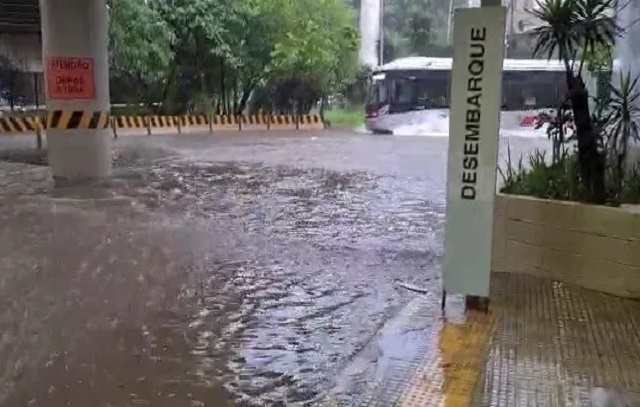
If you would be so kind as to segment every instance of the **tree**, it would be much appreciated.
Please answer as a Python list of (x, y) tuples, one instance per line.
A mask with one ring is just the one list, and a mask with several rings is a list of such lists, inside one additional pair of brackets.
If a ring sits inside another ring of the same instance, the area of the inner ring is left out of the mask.
[(287, 0), (249, 0), (239, 10), (239, 19), (231, 31), (233, 44), (231, 51), (238, 63), (234, 67), (239, 83), (241, 95), (234, 109), (237, 113), (244, 111), (248, 101), (256, 87), (268, 76), (267, 68), (271, 64), (276, 44), (285, 34), (287, 18), (292, 14), (292, 2)]
[(266, 104), (278, 96), (282, 109), (291, 110), (293, 99), (306, 110), (328, 93), (341, 91), (355, 75), (358, 67), (355, 54), (358, 44), (354, 13), (345, 0), (113, 0), (111, 4), (111, 28), (112, 87), (114, 99), (144, 100), (148, 103), (162, 101), (166, 113), (188, 112), (241, 114), (258, 89), (261, 96), (268, 95)]
[[(450, 50), (448, 44), (449, 0), (436, 0), (424, 2), (415, 0), (386, 0), (384, 11), (384, 54), (386, 62), (400, 57), (415, 56), (450, 56)], [(454, 5), (458, 3), (454, 1)]]
[(299, 112), (308, 111), (319, 96), (342, 90), (349, 80), (356, 76), (358, 68), (356, 51), (359, 43), (352, 12), (343, 0), (297, 0), (292, 6), (291, 13), (286, 19), (286, 28), (283, 36), (275, 45), (268, 71), (271, 80), (281, 87), (288, 89), (291, 101), (296, 104)]
[(594, 203), (603, 203), (606, 197), (605, 176), (606, 156), (598, 148), (599, 133), (593, 124), (589, 108), (589, 94), (582, 76), (587, 58), (602, 47), (610, 47), (621, 32), (615, 21), (616, 0), (539, 0), (539, 7), (529, 12), (543, 23), (534, 31), (538, 38), (533, 54), (549, 58), (557, 58), (564, 63), (568, 92), (568, 100), (573, 111), (578, 142), (578, 164), (582, 181), (586, 191), (585, 199)]
[(110, 70), (113, 93), (120, 97), (145, 102), (149, 104), (161, 101), (162, 92), (166, 83), (165, 76), (173, 59), (172, 48), (175, 41), (175, 37), (167, 24), (160, 16), (157, 11), (150, 7), (145, 0), (110, 0), (110, 24), (109, 28), (110, 44)]
[(623, 74), (622, 71), (619, 75), (619, 82), (618, 86), (612, 86), (612, 95), (609, 101), (609, 114), (606, 118), (606, 122), (609, 136), (608, 143), (608, 150), (613, 157), (609, 157), (613, 162), (613, 170), (615, 186), (615, 190), (621, 194), (629, 145), (630, 141), (638, 141), (640, 138), (640, 91), (638, 88), (639, 77), (632, 78), (631, 73)]
[[(174, 56), (174, 62), (168, 79), (171, 85), (165, 98), (172, 100), (174, 105), (170, 109), (179, 111), (204, 110), (214, 103), (212, 99), (217, 90), (222, 93), (217, 103), (227, 103), (224, 99), (227, 95), (225, 87), (228, 81), (225, 75), (225, 68), (236, 65), (229, 42), (229, 26), (237, 20), (237, 4), (231, 0), (153, 0), (153, 6), (167, 23), (176, 39), (172, 49)], [(200, 109), (194, 109), (195, 101), (199, 101)]]
[(596, 73), (611, 71), (613, 67), (613, 53), (614, 49), (613, 44), (606, 43), (586, 51), (584, 56), (586, 67), (592, 74), (598, 74)]

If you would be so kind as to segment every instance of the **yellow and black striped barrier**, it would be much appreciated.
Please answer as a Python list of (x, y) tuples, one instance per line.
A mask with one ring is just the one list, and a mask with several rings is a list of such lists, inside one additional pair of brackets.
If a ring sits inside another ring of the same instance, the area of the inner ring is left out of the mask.
[(150, 122), (150, 126), (153, 128), (176, 128), (177, 124), (173, 116), (150, 116), (149, 118)]
[(42, 124), (41, 118), (36, 116), (37, 117), (0, 117), (0, 134), (4, 133), (11, 134), (23, 133), (30, 132), (34, 132), (43, 127)]
[(298, 129), (303, 130), (320, 129), (324, 129), (324, 124), (320, 116), (321, 115), (303, 115), (299, 117)]
[(64, 111), (58, 110), (47, 112), (46, 123), (46, 129), (61, 129), (65, 130), (82, 129), (108, 129), (110, 124), (109, 112), (79, 111)]
[(237, 117), (232, 115), (215, 115), (211, 119), (212, 123), (211, 127), (213, 131), (230, 130), (240, 130), (240, 124)]
[(172, 116), (120, 116), (110, 117), (109, 112), (80, 111), (60, 111), (48, 111), (46, 117), (42, 118), (38, 116), (20, 117), (0, 117), (0, 135), (12, 135), (24, 133), (35, 133), (40, 134), (42, 130), (51, 129), (69, 130), (80, 129), (103, 129), (112, 128), (116, 137), (119, 130), (135, 132), (143, 130), (148, 134), (153, 134), (153, 129), (162, 129), (166, 134), (174, 129), (180, 134), (183, 129), (208, 127), (208, 131), (269, 130), (298, 129), (302, 130), (319, 129), (324, 128), (324, 123), (319, 115), (303, 115), (299, 116), (283, 115), (270, 115), (262, 114), (245, 116), (223, 115), (206, 116), (202, 115)]
[(285, 115), (275, 115), (271, 116), (270, 129), (297, 129), (297, 121), (295, 116)]
[(248, 116), (241, 116), (240, 121), (240, 130), (269, 130), (269, 117), (266, 115), (250, 115)]
[(209, 124), (209, 120), (207, 116), (202, 115), (198, 115), (196, 116), (181, 116), (180, 118), (181, 126), (185, 127), (189, 127), (208, 126)]
[(147, 128), (147, 121), (145, 116), (117, 116), (115, 118), (114, 125), (116, 129), (140, 129)]

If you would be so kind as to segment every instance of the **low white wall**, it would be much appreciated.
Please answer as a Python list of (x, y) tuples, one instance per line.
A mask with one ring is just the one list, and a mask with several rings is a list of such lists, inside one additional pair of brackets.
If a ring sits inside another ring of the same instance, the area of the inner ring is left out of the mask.
[(616, 208), (500, 194), (496, 200), (495, 213), (492, 268), (494, 272), (522, 273), (546, 277), (623, 297), (640, 298), (640, 213), (624, 208)]

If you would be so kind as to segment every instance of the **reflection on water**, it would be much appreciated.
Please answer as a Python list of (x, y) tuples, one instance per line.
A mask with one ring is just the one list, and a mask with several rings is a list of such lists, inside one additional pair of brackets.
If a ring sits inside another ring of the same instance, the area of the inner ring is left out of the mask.
[[(375, 333), (377, 328), (403, 300), (397, 296), (392, 283), (396, 278), (419, 282), (425, 279), (419, 268), (435, 260), (434, 254), (423, 249), (425, 238), (441, 232), (442, 214), (439, 209), (429, 210), (428, 203), (416, 196), (405, 196), (400, 189), (385, 189), (385, 179), (357, 172), (341, 173), (325, 170), (306, 170), (250, 164), (175, 163), (152, 171), (139, 180), (127, 183), (127, 191), (134, 191), (148, 207), (176, 209), (188, 217), (212, 220), (213, 236), (221, 225), (235, 225), (226, 231), (235, 241), (226, 261), (214, 260), (207, 268), (197, 294), (198, 305), (194, 306), (188, 332), (197, 361), (197, 373), (206, 381), (216, 376), (237, 399), (249, 400), (303, 402), (313, 400), (332, 379), (328, 374), (350, 359)], [(228, 360), (223, 367), (217, 366), (218, 360)]]
[(443, 216), (442, 207), (424, 199), (415, 185), (406, 188), (401, 181), (360, 171), (339, 172), (326, 169), (303, 169), (278, 165), (146, 160), (143, 165), (121, 168), (109, 187), (91, 186), (7, 196), (0, 212), (3, 241), (1, 291), (9, 307), (3, 307), (0, 358), (3, 372), (0, 405), (44, 405), (48, 406), (87, 405), (100, 401), (120, 405), (128, 401), (137, 405), (223, 405), (244, 400), (246, 404), (311, 403), (331, 386), (334, 372), (338, 372), (375, 336), (378, 329), (406, 300), (394, 288), (395, 279), (422, 285), (439, 256)]

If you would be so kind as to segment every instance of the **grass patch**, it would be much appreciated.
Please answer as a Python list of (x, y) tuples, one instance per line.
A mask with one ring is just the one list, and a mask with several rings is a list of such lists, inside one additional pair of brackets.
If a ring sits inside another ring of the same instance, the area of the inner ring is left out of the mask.
[(146, 106), (141, 106), (131, 105), (129, 106), (117, 106), (119, 107), (113, 106), (111, 108), (111, 116), (145, 116), (154, 113)]
[(344, 109), (336, 108), (324, 111), (325, 120), (329, 122), (332, 127), (354, 128), (364, 124), (364, 109), (361, 107), (353, 107)]

